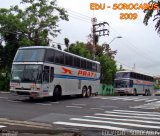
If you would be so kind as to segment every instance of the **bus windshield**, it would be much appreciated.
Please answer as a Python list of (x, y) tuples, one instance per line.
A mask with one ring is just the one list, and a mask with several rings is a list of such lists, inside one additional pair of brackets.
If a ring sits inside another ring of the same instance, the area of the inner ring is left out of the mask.
[(13, 65), (12, 68), (12, 73), (11, 82), (18, 82), (33, 83), (31, 82), (36, 83), (34, 82), (38, 83), (41, 83), (42, 78), (41, 74), (42, 76), (42, 66), (40, 65)]
[(133, 87), (133, 80), (115, 80), (115, 88), (126, 88)]
[(22, 49), (18, 50), (18, 51), (15, 57), (14, 62), (31, 62), (35, 61), (38, 62), (42, 62), (44, 59), (45, 49)]
[(116, 73), (116, 77), (117, 79), (120, 78), (130, 78), (130, 72), (119, 72), (121, 73)]

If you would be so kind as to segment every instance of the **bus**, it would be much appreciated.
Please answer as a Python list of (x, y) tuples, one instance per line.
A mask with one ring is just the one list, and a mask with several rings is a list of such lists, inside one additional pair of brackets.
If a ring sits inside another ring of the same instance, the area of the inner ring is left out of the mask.
[(114, 92), (119, 94), (122, 95), (135, 95), (133, 96), (139, 95), (143, 95), (147, 96), (150, 95), (152, 90), (153, 90), (154, 82), (154, 78), (151, 76), (137, 72), (133, 71), (118, 71), (116, 74), (114, 82)]
[(100, 64), (99, 62), (84, 58), (55, 48), (43, 46), (34, 46), (30, 47), (22, 47), (18, 49), (13, 61), (11, 73), (10, 86), (10, 92), (15, 95), (22, 96), (26, 96), (32, 99), (47, 97), (53, 97), (53, 99), (58, 100), (61, 96), (66, 95), (74, 95), (78, 94), (84, 97), (89, 97), (93, 94), (98, 94), (98, 89), (100, 82)]

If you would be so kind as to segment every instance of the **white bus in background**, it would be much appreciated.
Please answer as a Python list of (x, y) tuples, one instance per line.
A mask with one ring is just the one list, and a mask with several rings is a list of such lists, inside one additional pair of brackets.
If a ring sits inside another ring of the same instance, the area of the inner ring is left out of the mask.
[(61, 96), (66, 95), (72, 95), (79, 94), (84, 97), (88, 97), (92, 94), (97, 94), (99, 86), (100, 80), (100, 62), (94, 61), (63, 51), (51, 47), (41, 46), (34, 46), (32, 47), (25, 47), (19, 48), (14, 59), (12, 67), (12, 74), (10, 82), (10, 89), (11, 93), (18, 95), (26, 95), (30, 98), (40, 98), (52, 96), (57, 101)]
[(151, 94), (151, 91), (153, 91), (154, 81), (153, 77), (145, 74), (140, 73), (133, 71), (118, 71), (116, 74), (116, 76), (114, 82), (114, 92), (119, 94), (122, 95), (143, 95), (147, 96)]

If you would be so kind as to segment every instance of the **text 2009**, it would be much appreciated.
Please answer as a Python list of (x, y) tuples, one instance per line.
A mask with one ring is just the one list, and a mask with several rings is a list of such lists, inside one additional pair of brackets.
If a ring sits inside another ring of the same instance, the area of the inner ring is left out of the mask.
[(123, 20), (136, 20), (138, 18), (138, 14), (136, 13), (120, 13), (120, 19)]

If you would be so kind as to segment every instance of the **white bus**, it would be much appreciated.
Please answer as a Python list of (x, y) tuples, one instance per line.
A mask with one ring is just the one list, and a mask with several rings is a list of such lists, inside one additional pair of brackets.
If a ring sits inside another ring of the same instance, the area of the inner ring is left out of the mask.
[(114, 82), (114, 89), (115, 93), (117, 93), (121, 95), (136, 95), (134, 96), (139, 95), (143, 95), (147, 96), (151, 94), (151, 92), (153, 89), (154, 84), (154, 80), (152, 76), (147, 75), (139, 73), (140, 72), (130, 71), (118, 71), (116, 74), (116, 76)]
[(97, 94), (99, 86), (100, 80), (100, 62), (94, 61), (63, 51), (51, 47), (41, 46), (34, 46), (32, 47), (25, 47), (19, 48), (14, 59), (12, 67), (12, 74), (10, 82), (10, 89), (11, 93), (18, 95), (26, 95), (33, 99), (46, 97), (53, 96), (54, 99), (58, 100), (61, 96), (66, 95), (72, 95), (79, 94), (84, 97), (88, 97), (92, 94)]

